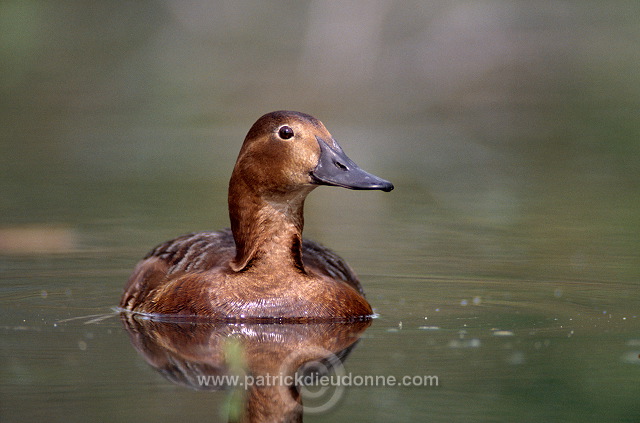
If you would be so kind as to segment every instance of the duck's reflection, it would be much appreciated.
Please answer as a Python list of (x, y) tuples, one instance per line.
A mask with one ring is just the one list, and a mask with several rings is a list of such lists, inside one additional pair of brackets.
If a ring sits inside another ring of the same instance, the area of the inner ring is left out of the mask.
[(337, 371), (343, 371), (342, 363), (355, 345), (358, 339), (371, 322), (295, 324), (233, 324), (150, 320), (123, 313), (122, 320), (134, 346), (149, 364), (174, 383), (201, 390), (233, 389), (229, 421), (266, 422), (289, 422), (302, 421), (303, 410), (320, 411), (329, 409), (339, 398), (341, 387), (330, 383), (322, 387), (317, 387), (312, 396), (313, 404), (302, 405), (300, 382), (317, 381), (319, 376), (325, 376), (324, 381), (331, 380), (324, 372), (332, 368)]

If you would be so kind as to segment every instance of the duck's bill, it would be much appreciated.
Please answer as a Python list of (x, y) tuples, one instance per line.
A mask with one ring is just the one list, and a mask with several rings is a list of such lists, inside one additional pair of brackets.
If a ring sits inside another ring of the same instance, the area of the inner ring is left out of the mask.
[(328, 145), (325, 141), (318, 137), (316, 137), (320, 147), (320, 156), (317, 167), (310, 173), (314, 184), (322, 185), (338, 186), (351, 189), (360, 190), (381, 190), (387, 192), (391, 191), (394, 187), (392, 183), (369, 173), (363, 170), (348, 157), (337, 143), (333, 141), (335, 147)]

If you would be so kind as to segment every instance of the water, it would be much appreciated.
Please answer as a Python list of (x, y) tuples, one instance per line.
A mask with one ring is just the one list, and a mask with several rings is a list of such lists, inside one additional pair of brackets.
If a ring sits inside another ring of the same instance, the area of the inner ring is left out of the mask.
[[(368, 298), (379, 317), (359, 334), (341, 369), (349, 376), (395, 378), (437, 376), (438, 386), (347, 386), (329, 408), (305, 413), (305, 421), (637, 421), (640, 372), (640, 196), (638, 156), (640, 126), (636, 5), (575, 2), (510, 5), (489, 1), (471, 5), (422, 3), (411, 6), (372, 2), (357, 14), (358, 25), (337, 25), (344, 11), (307, 3), (287, 8), (217, 4), (209, 8), (170, 2), (129, 6), (100, 2), (69, 5), (7, 1), (0, 6), (2, 41), (0, 188), (0, 413), (1, 421), (226, 421), (238, 403), (237, 390), (194, 390), (175, 383), (156, 371), (113, 310), (135, 262), (157, 243), (194, 230), (213, 230), (227, 226), (226, 185), (243, 136), (256, 118), (267, 111), (288, 107), (317, 115), (361, 167), (395, 183), (392, 193), (352, 191), (321, 187), (307, 200), (305, 234), (340, 253), (361, 277)], [(284, 339), (277, 360), (255, 359), (256, 365), (274, 365), (297, 350), (287, 338), (293, 333), (337, 355), (349, 342), (329, 347), (311, 335), (284, 328), (225, 327), (210, 330), (250, 339)], [(149, 332), (167, 348), (179, 340), (158, 330)], [(232, 346), (209, 355), (234, 355)], [(302, 404), (317, 405), (310, 390)]]

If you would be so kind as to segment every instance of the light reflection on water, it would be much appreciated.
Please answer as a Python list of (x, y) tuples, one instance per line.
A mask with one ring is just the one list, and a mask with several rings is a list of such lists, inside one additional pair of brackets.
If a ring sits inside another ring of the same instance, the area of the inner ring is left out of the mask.
[[(636, 285), (619, 281), (604, 281), (547, 279), (525, 275), (499, 278), (431, 275), (415, 262), (403, 275), (383, 275), (385, 264), (352, 254), (358, 251), (353, 245), (348, 251), (351, 264), (360, 271), (370, 301), (378, 315), (344, 366), (353, 375), (437, 375), (440, 387), (350, 387), (334, 410), (311, 419), (360, 417), (407, 420), (427, 413), (454, 420), (476, 418), (500, 420), (513, 414), (578, 421), (588, 419), (621, 420), (636, 414), (637, 375), (640, 371), (638, 299), (634, 294)], [(149, 244), (146, 239), (118, 248), (106, 247), (97, 252), (25, 257), (3, 256), (2, 314), (3, 350), (7, 357), (3, 365), (3, 395), (12, 397), (12, 406), (2, 412), (11, 420), (22, 415), (34, 420), (79, 409), (78, 418), (110, 416), (114, 408), (117, 416), (143, 419), (168, 415), (215, 419), (223, 414), (228, 392), (200, 393), (176, 387), (154, 373), (134, 351), (116, 318), (85, 324), (97, 315), (110, 313), (133, 264)], [(454, 257), (440, 257), (435, 263), (445, 270), (457, 263), (458, 273), (472, 274)], [(368, 244), (367, 254), (376, 257), (386, 255), (383, 242)], [(169, 222), (165, 227), (150, 229), (147, 236), (161, 239), (171, 230)], [(483, 256), (467, 257), (470, 262), (481, 261)], [(387, 265), (400, 264), (394, 255)], [(390, 239), (395, 246), (407, 241)], [(87, 318), (63, 322), (59, 321), (83, 316)], [(401, 201), (388, 207), (403, 207)]]
[[(630, 42), (640, 30), (635, 14), (620, 7), (546, 3), (508, 6), (489, 1), (480, 6), (444, 3), (433, 10), (376, 5), (361, 17), (360, 34), (378, 34), (365, 50), (346, 32), (343, 50), (307, 36), (323, 32), (322, 19), (337, 19), (336, 12), (301, 3), (281, 33), (268, 26), (285, 16), (274, 9), (217, 13), (170, 1), (159, 9), (111, 7), (66, 9), (40, 3), (2, 4), (0, 16), (13, 38), (4, 50), (0, 122), (5, 131), (0, 147), (0, 413), (3, 421), (194, 420), (223, 421), (227, 392), (195, 392), (174, 386), (152, 371), (135, 352), (116, 317), (86, 323), (111, 311), (135, 262), (157, 243), (193, 230), (213, 230), (227, 226), (226, 184), (243, 136), (251, 123), (262, 113), (285, 106), (318, 115), (356, 163), (396, 184), (391, 194), (321, 188), (312, 193), (306, 205), (306, 235), (338, 251), (359, 274), (377, 315), (344, 366), (358, 375), (438, 375), (440, 387), (352, 387), (334, 409), (309, 421), (410, 421), (635, 421), (640, 415), (640, 323), (640, 224), (638, 145), (637, 45)], [(373, 68), (360, 76), (341, 60), (356, 49)], [(326, 56), (309, 59), (309, 51), (323, 51)], [(313, 68), (324, 70), (319, 82)]]

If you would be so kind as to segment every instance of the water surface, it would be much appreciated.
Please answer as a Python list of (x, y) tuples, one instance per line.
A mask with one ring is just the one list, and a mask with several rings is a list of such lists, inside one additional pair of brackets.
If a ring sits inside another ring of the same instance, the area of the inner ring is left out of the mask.
[(344, 361), (344, 370), (353, 376), (438, 376), (438, 386), (352, 386), (345, 390), (337, 404), (319, 414), (306, 414), (306, 421), (637, 421), (640, 416), (640, 215), (638, 51), (637, 7), (631, 4), (601, 6), (594, 2), (505, 6), (502, 2), (397, 5), (373, 2), (357, 14), (358, 25), (337, 25), (345, 11), (303, 2), (293, 8), (190, 5), (169, 1), (126, 6), (94, 1), (75, 6), (6, 1), (0, 8), (6, 38), (2, 42), (0, 189), (0, 409), (1, 421), (227, 421), (232, 390), (196, 391), (173, 383), (152, 368), (130, 343), (129, 335), (113, 311), (132, 266), (154, 245), (184, 233), (227, 227), (226, 185), (244, 134), (258, 116), (273, 109), (290, 108), (317, 115), (360, 166), (395, 183), (393, 193), (357, 192), (322, 186), (307, 200), (305, 235), (335, 249), (355, 269), (378, 316)]

